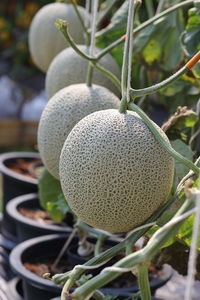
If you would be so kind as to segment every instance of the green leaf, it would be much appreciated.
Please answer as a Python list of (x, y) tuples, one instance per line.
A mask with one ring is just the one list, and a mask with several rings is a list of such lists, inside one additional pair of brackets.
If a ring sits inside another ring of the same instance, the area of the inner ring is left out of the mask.
[[(174, 149), (179, 153), (185, 157), (189, 160), (192, 160), (194, 154), (192, 150), (190, 150), (189, 146), (184, 143), (183, 141), (179, 140), (174, 140), (176, 141), (171, 141), (171, 144)], [(175, 161), (176, 175), (179, 179), (183, 178), (188, 172), (188, 168), (182, 164), (178, 163), (180, 162)]]
[(177, 79), (177, 80), (168, 85), (160, 90), (159, 92), (163, 95), (170, 97), (175, 95), (183, 90), (188, 84), (189, 83), (181, 79)]
[(58, 223), (62, 222), (62, 221), (65, 217), (67, 212), (69, 211), (69, 207), (64, 196), (61, 188), (60, 181), (56, 179), (45, 169), (44, 169), (39, 179), (39, 196), (40, 204), (51, 216), (54, 221)]
[(194, 8), (193, 8), (189, 11), (188, 16), (189, 14), (188, 22), (186, 26), (186, 30), (183, 32), (181, 40), (182, 46), (183, 49), (187, 57), (190, 58), (198, 51), (200, 50), (200, 9)]
[[(200, 79), (200, 62), (196, 62), (198, 63), (192, 68), (193, 75), (197, 78)], [(200, 49), (200, 46), (199, 47)]]
[(160, 44), (157, 40), (153, 39), (151, 39), (144, 49), (143, 48), (142, 54), (144, 58), (144, 59), (150, 66), (155, 60), (159, 60), (161, 56), (162, 52), (162, 49)]
[(96, 33), (97, 37), (110, 33), (114, 31), (120, 30), (123, 29), (125, 30), (127, 22), (128, 12), (129, 2), (130, 1), (126, 0), (117, 11), (113, 16), (110, 21), (109, 25), (105, 28), (98, 32)]

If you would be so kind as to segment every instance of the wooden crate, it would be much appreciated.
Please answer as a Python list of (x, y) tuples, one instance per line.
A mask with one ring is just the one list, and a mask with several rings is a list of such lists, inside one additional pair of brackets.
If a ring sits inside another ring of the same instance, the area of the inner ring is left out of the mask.
[(16, 120), (9, 119), (11, 120), (0, 120), (0, 147), (10, 147), (15, 146), (19, 147), (24, 146), (34, 146), (37, 142), (37, 134), (38, 122), (36, 121), (26, 121)]

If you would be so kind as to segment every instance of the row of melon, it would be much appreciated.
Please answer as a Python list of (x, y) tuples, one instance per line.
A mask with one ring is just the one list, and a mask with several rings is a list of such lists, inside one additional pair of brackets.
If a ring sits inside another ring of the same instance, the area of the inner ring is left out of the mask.
[[(50, 100), (46, 106), (41, 118), (38, 131), (38, 145), (41, 156), (46, 167), (53, 176), (61, 180), (62, 189), (70, 206), (81, 219), (90, 225), (113, 232), (126, 232), (142, 222), (158, 208), (166, 199), (170, 191), (173, 178), (173, 161), (154, 138), (148, 128), (136, 113), (130, 112), (123, 114), (118, 111), (119, 103), (118, 97), (109, 90), (117, 93), (113, 84), (101, 73), (95, 70), (93, 80), (94, 84), (90, 88), (85, 84), (88, 62), (81, 57), (70, 47), (60, 51), (66, 47), (66, 42), (54, 25), (56, 18), (66, 19), (69, 24), (69, 32), (77, 43), (83, 43), (83, 31), (80, 23), (72, 6), (62, 3), (48, 4), (40, 10), (34, 18), (30, 28), (29, 43), (33, 59), (40, 69), (47, 71), (46, 82), (46, 90)], [(119, 77), (119, 71), (117, 65), (108, 53), (99, 63)], [(80, 15), (87, 18), (84, 8), (79, 7)], [(86, 46), (79, 46), (83, 51), (87, 51)], [(165, 134), (160, 130), (166, 140)]]

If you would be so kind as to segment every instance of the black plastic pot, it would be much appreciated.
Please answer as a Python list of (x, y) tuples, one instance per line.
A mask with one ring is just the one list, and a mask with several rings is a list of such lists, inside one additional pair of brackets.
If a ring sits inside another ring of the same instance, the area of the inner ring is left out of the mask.
[(16, 229), (17, 235), (17, 243), (21, 242), (31, 238), (43, 235), (59, 233), (68, 233), (72, 231), (72, 227), (69, 227), (66, 223), (66, 226), (62, 225), (50, 224), (41, 223), (31, 219), (21, 214), (19, 211), (20, 208), (31, 209), (42, 209), (39, 203), (38, 194), (34, 193), (29, 194), (17, 197), (9, 201), (6, 208), (7, 213), (10, 218), (14, 221)]
[(12, 251), (10, 255), (10, 264), (13, 270), (23, 281), (24, 298), (27, 300), (48, 300), (61, 294), (62, 287), (56, 285), (52, 282), (36, 275), (25, 268), (23, 264), (25, 262), (32, 261), (36, 256), (38, 260), (43, 259), (49, 257), (55, 257), (59, 252), (63, 246), (66, 240), (67, 235), (61, 234), (53, 234), (55, 235), (50, 235), (39, 237), (34, 238), (26, 241), (16, 246)]
[[(36, 256), (38, 260), (49, 257), (55, 257), (59, 252), (67, 238), (66, 235), (58, 235), (51, 235), (40, 237), (35, 238), (24, 242), (15, 247), (11, 253), (10, 258), (10, 264), (14, 271), (23, 281), (24, 294), (26, 300), (48, 300), (52, 298), (60, 295), (61, 291), (61, 287), (54, 284), (50, 281), (42, 278), (36, 275), (28, 270), (24, 267), (23, 263), (30, 261)], [(113, 294), (118, 295), (119, 299), (124, 299), (123, 297), (127, 296), (138, 291), (138, 287), (136, 285), (129, 288), (109, 288), (111, 287), (102, 288), (102, 292), (105, 294)], [(156, 280), (151, 280), (151, 288), (155, 291), (159, 287), (163, 285), (168, 281), (172, 274), (171, 270), (167, 275), (166, 273), (164, 279)], [(68, 260), (71, 266), (71, 261), (68, 257)], [(67, 260), (67, 253), (65, 257)]]
[(25, 194), (35, 192), (38, 190), (38, 185), (37, 187), (38, 180), (18, 173), (13, 171), (9, 167), (15, 160), (20, 158), (30, 162), (40, 158), (38, 153), (30, 152), (11, 152), (9, 153), (5, 153), (0, 155), (0, 171), (2, 175), (3, 181), (3, 213), (2, 230), (2, 234), (11, 241), (15, 242), (16, 238), (16, 233), (15, 226), (7, 215), (5, 209), (8, 202), (15, 197)]

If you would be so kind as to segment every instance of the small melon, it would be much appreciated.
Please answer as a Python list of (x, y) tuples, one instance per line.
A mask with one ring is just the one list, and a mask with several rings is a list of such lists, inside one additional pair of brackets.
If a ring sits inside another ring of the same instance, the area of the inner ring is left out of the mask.
[[(45, 5), (37, 12), (32, 21), (30, 27), (28, 39), (30, 52), (33, 60), (37, 67), (42, 71), (46, 72), (53, 58), (62, 50), (68, 46), (67, 42), (63, 36), (55, 26), (54, 23), (59, 18), (67, 20), (70, 34), (71, 34), (76, 43), (84, 43), (84, 35), (82, 27), (78, 17), (74, 9), (73, 5), (58, 2)], [(79, 11), (83, 18), (89, 18), (84, 8), (79, 6), (78, 7)]]
[[(70, 206), (76, 215), (87, 224), (105, 230), (113, 232), (126, 232), (143, 223), (167, 198), (170, 192), (173, 180), (174, 168), (174, 163), (173, 159), (156, 140), (144, 122), (135, 112), (129, 111), (125, 114), (121, 113), (115, 109), (110, 109), (102, 111), (94, 112), (83, 119), (72, 129), (65, 142), (61, 153), (60, 162), (60, 178), (63, 191), (66, 198)], [(170, 142), (164, 132), (158, 127), (160, 132), (168, 144)]]
[[(45, 87), (48, 98), (50, 98), (59, 90), (67, 86), (78, 83), (84, 83), (86, 80), (88, 61), (77, 54), (73, 48), (69, 47), (61, 52), (55, 57), (50, 66), (47, 73)], [(119, 92), (113, 82), (109, 79), (101, 72), (97, 70), (94, 70), (93, 77), (93, 83), (103, 86), (109, 89), (116, 94), (119, 95)], [(110, 54), (106, 54), (106, 55), (102, 57), (99, 63), (105, 68), (110, 71), (120, 79), (120, 73), (119, 68), (117, 64)], [(88, 48), (84, 45), (79, 45), (80, 50), (88, 54)], [(96, 49), (96, 53), (98, 53), (99, 49)]]
[(89, 114), (96, 111), (111, 108), (118, 108), (119, 104), (119, 99), (107, 89), (103, 87), (95, 85), (89, 87), (84, 84), (78, 84), (69, 86), (61, 90), (53, 96), (47, 104), (43, 112), (39, 123), (38, 134), (38, 145), (41, 156), (46, 168), (55, 178), (59, 179), (59, 160), (62, 147), (69, 133), (76, 123)]

